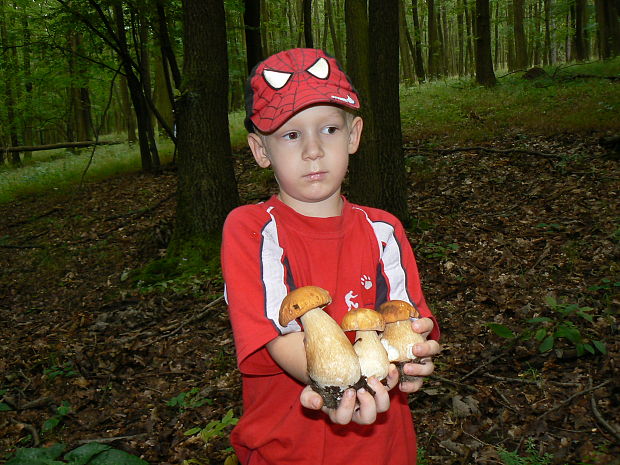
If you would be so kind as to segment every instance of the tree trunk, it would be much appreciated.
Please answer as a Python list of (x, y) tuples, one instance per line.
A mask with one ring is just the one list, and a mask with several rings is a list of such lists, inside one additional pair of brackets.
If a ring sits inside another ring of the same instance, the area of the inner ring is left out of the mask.
[[(5, 105), (7, 114), (8, 134), (11, 145), (15, 146), (19, 145), (17, 122), (15, 111), (15, 78), (18, 74), (16, 55), (15, 54), (16, 48), (11, 46), (9, 42), (8, 29), (7, 30), (8, 21), (12, 21), (12, 18), (9, 19), (4, 7), (4, 2), (0, 2), (0, 45), (2, 45), (2, 58), (0, 65), (5, 69)], [(13, 152), (11, 158), (12, 164), (17, 165), (21, 164), (20, 152)], [(0, 151), (2, 158), (5, 155)], [(0, 161), (4, 162), (4, 157)]]
[(418, 0), (412, 0), (412, 15), (413, 23), (414, 45), (415, 72), (419, 82), (424, 82), (426, 78), (423, 58), (422, 55), (422, 48), (421, 44), (422, 36), (422, 30), (420, 26), (418, 11)]
[(305, 46), (308, 48), (314, 48), (314, 44), (312, 30), (312, 0), (302, 0), (303, 14), (303, 26)]
[(125, 122), (127, 134), (127, 139), (130, 144), (137, 142), (136, 133), (136, 123), (135, 112), (132, 110), (127, 81), (126, 76), (120, 75), (119, 87), (121, 103), (121, 107), (123, 111), (123, 115)]
[(513, 0), (514, 18), (515, 57), (516, 61), (515, 64), (517, 69), (525, 69), (528, 65), (528, 60), (527, 45), (524, 26), (524, 0)]
[(375, 150), (377, 151), (380, 176), (380, 197), (370, 204), (391, 212), (407, 224), (409, 220), (407, 204), (407, 190), (402, 142), (399, 95), (398, 14), (398, 4), (394, 2), (384, 2), (380, 0), (369, 0), (369, 36), (373, 39), (370, 44), (370, 76), (371, 101), (376, 142)]
[(428, 14), (428, 72), (432, 80), (439, 77), (439, 71), (440, 55), (436, 21), (437, 15), (436, 16), (435, 0), (427, 0)]
[(493, 69), (491, 50), (490, 15), (489, 6), (489, 0), (476, 0), (476, 38), (475, 42), (476, 46), (476, 79), (478, 83), (487, 87), (491, 87), (496, 84), (496, 80)]
[(168, 252), (175, 256), (185, 251), (194, 244), (200, 244), (212, 237), (218, 237), (227, 214), (239, 203), (233, 167), (229, 133), (227, 100), (228, 92), (228, 62), (224, 4), (222, 0), (183, 0), (184, 31), (183, 38), (184, 49), (183, 86), (178, 105), (178, 179), (177, 218), (173, 238)]
[(250, 73), (256, 64), (263, 60), (261, 42), (261, 0), (244, 0), (245, 9), (244, 10), (244, 25), (246, 45), (246, 58), (248, 75)]
[(595, 0), (596, 19), (598, 26), (598, 41), (599, 57), (605, 59), (613, 57), (620, 54), (620, 27), (619, 20), (620, 6), (612, 0)]
[(403, 0), (398, 0), (399, 12), (398, 21), (399, 19), (399, 45), (401, 61), (401, 65), (403, 80), (411, 84), (414, 80), (414, 73), (411, 53), (413, 46), (411, 43), (411, 49), (408, 43), (408, 33), (405, 13), (403, 4)]
[(344, 63), (342, 49), (339, 37), (336, 28), (334, 13), (331, 0), (325, 0), (325, 8), (329, 23), (330, 33), (332, 40), (334, 50), (334, 54), (336, 58), (340, 63)]
[(139, 79), (136, 75), (133, 68), (126, 39), (126, 33), (122, 7), (122, 4), (113, 4), (120, 59), (127, 78), (127, 83), (129, 92), (134, 108), (137, 121), (138, 139), (140, 150), (142, 168), (144, 171), (153, 172), (159, 171), (160, 166), (159, 157), (156, 145), (154, 143), (154, 131), (151, 122), (151, 115), (145, 95), (143, 86)]
[[(32, 92), (33, 88), (31, 62), (31, 51), (30, 47), (23, 47), (23, 61), (24, 83), (25, 96), (23, 116), (23, 122), (24, 126), (23, 131), (23, 140), (25, 145), (30, 145), (34, 144), (34, 133), (32, 115)], [(31, 41), (31, 33), (27, 15), (23, 11), (21, 16), (22, 26), (22, 32), (24, 43), (29, 44)], [(25, 158), (27, 159), (31, 157), (31, 153), (26, 153)]]
[(71, 78), (70, 97), (70, 109), (71, 121), (69, 135), (71, 141), (83, 141), (91, 139), (92, 131), (91, 122), (90, 99), (88, 87), (84, 81), (86, 74), (79, 55), (83, 55), (82, 46), (82, 37), (80, 33), (72, 31), (69, 37), (69, 42), (71, 53), (69, 60), (69, 70)]

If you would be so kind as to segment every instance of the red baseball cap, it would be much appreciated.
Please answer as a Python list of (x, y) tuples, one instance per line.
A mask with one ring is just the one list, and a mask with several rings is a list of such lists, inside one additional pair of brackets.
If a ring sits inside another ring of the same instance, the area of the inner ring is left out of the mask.
[(265, 133), (272, 133), (296, 113), (312, 105), (323, 103), (337, 105), (355, 109), (360, 109), (359, 98), (351, 82), (335, 58), (318, 49), (296, 48), (277, 53), (261, 62), (253, 69), (248, 78), (246, 89), (246, 114), (245, 125), (249, 132), (254, 132), (255, 128)]

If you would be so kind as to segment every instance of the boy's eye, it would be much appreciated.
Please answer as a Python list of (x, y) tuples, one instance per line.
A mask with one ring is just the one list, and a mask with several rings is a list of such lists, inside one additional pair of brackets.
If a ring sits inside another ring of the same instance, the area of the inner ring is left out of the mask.
[(326, 134), (334, 134), (337, 132), (338, 128), (335, 126), (329, 126), (325, 128), (324, 127), (323, 132)]
[(295, 140), (299, 138), (299, 133), (295, 132), (288, 132), (283, 135), (283, 138), (287, 140)]

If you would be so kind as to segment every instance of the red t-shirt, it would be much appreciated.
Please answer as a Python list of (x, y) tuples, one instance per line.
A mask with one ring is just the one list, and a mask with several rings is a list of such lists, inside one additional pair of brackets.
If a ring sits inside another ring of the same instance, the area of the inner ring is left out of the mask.
[[(319, 464), (332, 465), (356, 463), (360, 465), (416, 465), (415, 433), (406, 394), (392, 389), (390, 410), (379, 415), (373, 425), (334, 425), (323, 412), (310, 410), (300, 406), (299, 395), (304, 386), (284, 372), (272, 359), (265, 346), (276, 336), (302, 330), (296, 321), (283, 328), (278, 322), (279, 306), (289, 290), (308, 285), (319, 286), (329, 291), (333, 301), (325, 310), (339, 323), (348, 309), (360, 307), (375, 308), (387, 300), (399, 299), (412, 303), (422, 315), (434, 319), (423, 297), (414, 256), (401, 223), (392, 215), (384, 211), (352, 204), (345, 200), (341, 216), (326, 218), (304, 217), (274, 197), (267, 202), (239, 207), (230, 213), (224, 226), (222, 250), (222, 267), (239, 368), (242, 374), (244, 414), (230, 436), (242, 465)], [(440, 333), (436, 324), (430, 338), (437, 339)]]

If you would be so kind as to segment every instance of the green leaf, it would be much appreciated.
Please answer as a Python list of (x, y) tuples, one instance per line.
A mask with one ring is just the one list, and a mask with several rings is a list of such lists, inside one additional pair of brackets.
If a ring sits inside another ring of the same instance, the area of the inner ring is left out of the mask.
[(590, 344), (588, 343), (586, 343), (583, 345), (585, 349), (593, 355), (595, 355), (595, 351), (594, 347)]
[(604, 342), (596, 340), (593, 340), (592, 342), (594, 346), (599, 352), (603, 354), (607, 354), (606, 345)]
[(552, 335), (548, 335), (543, 341), (540, 345), (539, 348), (539, 352), (543, 353), (548, 351), (552, 349), (554, 345), (554, 338)]
[(200, 427), (195, 427), (188, 430), (185, 432), (184, 433), (185, 436), (190, 436), (198, 433), (202, 430), (201, 429)]
[(574, 344), (578, 344), (581, 343), (582, 339), (581, 335), (578, 329), (570, 326), (562, 325), (558, 327), (555, 333), (555, 338), (565, 338)]
[(0, 412), (5, 411), (11, 411), (12, 409), (9, 405), (3, 402), (0, 402)]
[(61, 455), (65, 448), (64, 444), (57, 443), (47, 448), (24, 448), (18, 449), (13, 457), (4, 464), (6, 465), (63, 465), (63, 462), (54, 460)]
[(145, 461), (138, 457), (116, 449), (110, 449), (99, 454), (90, 461), (89, 460), (88, 465), (148, 465), (148, 462)]
[(485, 324), (497, 335), (504, 338), (508, 339), (515, 338), (515, 334), (511, 329), (506, 326), (501, 324), (493, 323), (490, 322)]
[(541, 328), (537, 330), (535, 334), (535, 339), (540, 342), (541, 341), (542, 341), (547, 334), (547, 330), (543, 328)]
[(69, 465), (84, 465), (89, 464), (91, 459), (98, 454), (104, 451), (112, 449), (112, 447), (107, 445), (96, 443), (88, 443), (77, 448), (64, 455), (65, 460), (69, 461)]

